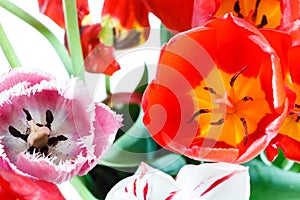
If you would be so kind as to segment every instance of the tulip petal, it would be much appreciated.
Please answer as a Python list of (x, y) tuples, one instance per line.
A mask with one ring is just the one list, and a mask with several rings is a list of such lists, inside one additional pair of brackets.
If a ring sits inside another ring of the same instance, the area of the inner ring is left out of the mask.
[[(209, 163), (211, 164), (191, 165), (187, 165), (182, 168), (179, 172), (176, 178), (176, 184), (181, 188), (182, 193), (183, 191), (186, 199), (215, 199), (213, 200), (224, 199), (230, 199), (235, 200), (249, 199), (250, 193), (250, 178), (248, 172), (248, 168), (242, 166), (224, 163)], [(184, 195), (179, 192), (174, 195), (174, 197)], [(189, 198), (186, 197), (190, 196)]]
[[(64, 16), (62, 5), (62, 0), (38, 0), (40, 12), (44, 14), (50, 18), (57, 24), (61, 27), (64, 28), (65, 28)], [(77, 10), (78, 19), (80, 23), (78, 24), (80, 24), (84, 17), (85, 16), (89, 14), (88, 1), (86, 0), (76, 0)]]
[(149, 26), (150, 28), (148, 17), (149, 13), (143, 1), (139, 0), (105, 0), (102, 11), (102, 20), (111, 20), (114, 27), (114, 47), (117, 49), (124, 49), (136, 46), (141, 44), (145, 42), (148, 38), (150, 31)]
[(129, 177), (122, 180), (113, 187), (107, 195), (105, 199), (108, 200), (131, 200), (135, 199), (139, 200), (144, 199), (142, 200), (166, 199), (170, 195), (172, 191), (178, 190), (175, 183), (174, 179), (170, 176), (158, 170), (151, 167), (144, 163), (141, 163), (138, 169), (134, 175)]
[(4, 197), (0, 199), (4, 199), (9, 200), (14, 199), (35, 200), (40, 199), (59, 200), (63, 200), (65, 199), (60, 192), (56, 185), (52, 183), (40, 180), (36, 181), (33, 181), (26, 177), (21, 176), (5, 170), (1, 169), (0, 172), (0, 197)]
[(84, 58), (85, 58), (84, 62), (86, 70), (87, 71), (93, 73), (103, 73), (107, 75), (111, 75), (116, 71), (120, 69), (119, 63), (115, 60), (114, 53), (114, 47), (105, 45), (100, 42), (99, 34), (101, 30), (101, 25), (99, 24), (93, 24), (95, 25), (90, 25), (82, 27), (81, 34), (81, 41), (83, 53)]

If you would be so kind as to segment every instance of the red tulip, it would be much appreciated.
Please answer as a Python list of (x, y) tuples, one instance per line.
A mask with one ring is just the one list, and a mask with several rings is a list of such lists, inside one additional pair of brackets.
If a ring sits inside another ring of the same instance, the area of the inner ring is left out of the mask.
[(152, 136), (160, 145), (168, 149), (197, 160), (218, 161), (223, 161), (235, 163), (240, 163), (248, 161), (258, 155), (276, 135), (288, 110), (279, 58), (266, 39), (256, 28), (242, 19), (226, 14), (223, 18), (212, 20), (204, 26), (179, 34), (171, 39), (161, 52), (156, 78), (148, 87), (143, 99), (144, 123)]
[(56, 200), (63, 200), (65, 199), (55, 184), (46, 181), (40, 180), (32, 180), (28, 178), (0, 168), (0, 199), (11, 200), (19, 199), (24, 200), (41, 199)]

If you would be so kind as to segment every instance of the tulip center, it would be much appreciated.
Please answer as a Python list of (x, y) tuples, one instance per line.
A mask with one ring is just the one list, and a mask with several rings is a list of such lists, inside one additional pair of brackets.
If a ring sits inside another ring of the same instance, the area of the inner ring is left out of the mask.
[[(218, 135), (215, 134), (207, 137), (217, 137), (219, 138), (211, 138), (226, 142), (231, 145), (234, 146), (238, 144), (242, 141), (242, 145), (246, 146), (250, 135), (252, 133), (257, 129), (257, 125), (261, 119), (265, 116), (265, 114), (270, 112), (268, 104), (265, 99), (265, 95), (261, 88), (260, 81), (255, 78), (251, 78), (241, 75), (247, 68), (247, 65), (233, 75), (220, 71), (224, 83), (227, 79), (229, 83), (224, 85), (225, 89), (215, 88), (204, 86), (206, 87), (200, 86), (203, 84), (207, 84), (205, 80), (201, 81), (200, 85), (195, 88), (194, 91), (196, 95), (195, 102), (196, 107), (199, 108), (191, 117), (188, 123), (192, 123), (195, 119), (198, 123), (201, 137), (206, 137), (210, 129), (215, 129), (211, 126), (216, 126), (223, 125), (222, 133)], [(220, 95), (220, 90), (224, 90), (223, 95)], [(213, 78), (208, 75), (207, 79), (211, 80)], [(246, 87), (245, 83), (249, 84)]]
[(9, 129), (10, 134), (15, 137), (21, 139), (29, 145), (29, 149), (27, 150), (31, 155), (35, 152), (39, 152), (45, 155), (49, 155), (49, 146), (55, 147), (54, 146), (60, 141), (68, 140), (66, 136), (60, 135), (56, 137), (51, 137), (51, 123), (53, 122), (54, 118), (52, 112), (49, 110), (46, 111), (46, 124), (42, 125), (44, 124), (37, 123), (33, 120), (31, 115), (29, 111), (25, 109), (23, 109), (24, 112), (26, 116), (26, 120), (27, 128), (24, 134), (22, 133), (14, 127), (13, 126), (9, 126), (8, 131)]
[(237, 108), (236, 107), (232, 102), (231, 98), (228, 96), (228, 92), (229, 91), (225, 90), (224, 95), (222, 98), (215, 99), (214, 102), (216, 104), (220, 104), (221, 106), (225, 105), (226, 109), (226, 113), (229, 114), (233, 114), (235, 113)]
[(264, 27), (273, 28), (277, 27), (280, 23), (281, 16), (280, 1), (274, 0), (258, 0), (254, 1), (244, 0), (229, 0), (227, 1), (222, 1), (222, 3), (216, 15), (216, 17), (218, 17), (222, 16), (226, 13), (231, 12), (233, 11), (235, 16), (242, 18), (246, 20), (252, 24), (258, 26), (256, 27), (260, 28)]
[[(280, 133), (294, 139), (295, 140), (299, 142), (300, 142), (300, 136), (299, 132), (300, 128), (300, 105), (296, 103), (294, 106), (293, 110), (291, 111), (285, 120), (279, 132)], [(293, 86), (292, 89), (298, 89), (293, 91), (298, 91), (299, 89), (299, 87)]]
[(28, 123), (30, 131), (30, 132), (27, 139), (27, 143), (31, 146), (35, 147), (36, 148), (41, 148), (47, 145), (48, 143), (48, 139), (50, 134), (50, 130), (48, 127), (44, 126), (40, 127), (38, 125), (37, 126), (33, 120), (29, 121)]

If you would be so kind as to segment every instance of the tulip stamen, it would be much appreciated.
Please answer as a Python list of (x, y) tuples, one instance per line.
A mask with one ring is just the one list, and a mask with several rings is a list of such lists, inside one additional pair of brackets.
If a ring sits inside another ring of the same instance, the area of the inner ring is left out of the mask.
[(203, 89), (208, 91), (212, 94), (216, 94), (216, 93), (214, 89), (210, 87), (204, 87)]
[(242, 15), (240, 6), (239, 1), (236, 1), (234, 5), (234, 10), (238, 15), (239, 18), (244, 18), (244, 16)]
[(261, 1), (262, 0), (257, 0), (256, 2), (254, 11), (252, 15), (252, 21), (255, 22), (257, 17), (258, 8)]
[(218, 121), (214, 122), (210, 122), (210, 125), (222, 125), (223, 124), (225, 120), (223, 119), (219, 119)]
[(25, 134), (23, 134), (18, 130), (12, 126), (9, 126), (8, 129), (11, 135), (17, 138), (21, 138), (23, 140), (28, 144), (29, 144), (29, 149), (26, 151), (32, 154), (36, 151), (41, 153), (45, 155), (48, 155), (49, 147), (47, 146), (54, 146), (60, 141), (64, 141), (68, 139), (68, 138), (62, 135), (60, 135), (56, 137), (50, 137), (51, 129), (51, 123), (53, 122), (54, 118), (52, 112), (49, 110), (46, 111), (46, 124), (44, 125), (39, 123), (35, 123), (29, 111), (23, 108), (23, 110), (26, 116), (26, 123), (28, 127), (27, 128), (25, 132)]
[(298, 115), (295, 121), (298, 123), (300, 120), (300, 116)]
[(262, 28), (266, 25), (268, 24), (267, 16), (265, 15), (264, 14), (261, 20), (261, 23), (256, 27), (261, 28)]
[(200, 110), (193, 114), (192, 118), (187, 122), (190, 123), (198, 116), (202, 114), (208, 113), (212, 112), (208, 109), (200, 109)]
[(245, 96), (243, 99), (244, 102), (251, 101), (253, 101), (253, 98), (249, 96)]
[(245, 136), (244, 142), (244, 146), (246, 146), (249, 136), (248, 131), (247, 120), (246, 122), (245, 118), (241, 117), (243, 118), (240, 118), (240, 120), (242, 123), (244, 128)]
[(243, 68), (236, 73), (234, 75), (231, 79), (230, 82), (230, 86), (233, 87), (234, 85), (234, 83), (239, 75), (244, 71), (246, 70), (248, 66), (244, 66)]

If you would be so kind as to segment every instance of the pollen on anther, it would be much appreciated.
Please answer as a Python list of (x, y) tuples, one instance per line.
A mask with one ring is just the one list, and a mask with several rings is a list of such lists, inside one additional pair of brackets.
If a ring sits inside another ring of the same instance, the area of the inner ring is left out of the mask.
[(208, 91), (212, 94), (216, 94), (216, 93), (214, 89), (210, 87), (204, 87), (203, 89)]
[(187, 122), (190, 123), (195, 119), (195, 118), (201, 114), (209, 113), (211, 111), (208, 109), (200, 109), (200, 110), (193, 114), (192, 118)]
[(245, 96), (243, 99), (243, 101), (246, 101), (244, 102), (249, 101), (253, 101), (253, 98), (249, 96)]
[(212, 122), (209, 124), (214, 125), (222, 125), (223, 124), (225, 120), (223, 119), (221, 119), (215, 122)]
[(240, 117), (240, 121), (242, 122), (244, 128), (245, 136), (244, 142), (244, 146), (246, 146), (248, 139), (249, 135), (248, 132), (248, 128), (246, 119), (242, 117), (241, 119)]
[(265, 15), (264, 14), (261, 20), (261, 22), (258, 26), (258, 28), (262, 28), (268, 24), (267, 16)]

